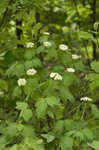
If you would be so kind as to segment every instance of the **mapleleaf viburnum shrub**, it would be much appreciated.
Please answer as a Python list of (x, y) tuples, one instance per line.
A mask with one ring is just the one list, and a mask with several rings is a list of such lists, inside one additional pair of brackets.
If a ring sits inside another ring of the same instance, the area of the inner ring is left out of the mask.
[[(46, 0), (42, 1), (38, 0), (18, 0), (14, 1), (2, 0), (0, 3), (0, 150), (92, 150), (99, 150), (99, 95), (99, 64), (97, 51), (99, 42), (98, 29), (98, 21), (94, 24), (92, 17), (93, 17), (93, 6), (88, 0), (76, 2), (68, 0), (67, 1), (63, 0)], [(99, 2), (98, 1), (95, 9), (98, 17)], [(94, 47), (94, 53), (92, 52)]]

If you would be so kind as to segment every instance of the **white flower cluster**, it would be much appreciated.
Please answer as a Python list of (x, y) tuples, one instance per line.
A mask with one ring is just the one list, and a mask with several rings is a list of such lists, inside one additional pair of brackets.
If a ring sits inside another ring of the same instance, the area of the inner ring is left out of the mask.
[(62, 76), (58, 73), (51, 72), (53, 73), (49, 74), (51, 75), (49, 76), (55, 80), (62, 80)]
[(69, 72), (75, 72), (75, 69), (73, 68), (67, 68), (66, 71)]
[[(18, 86), (25, 86), (26, 82), (27, 82), (25, 78), (19, 78), (17, 82), (18, 84)], [(32, 69), (27, 70), (26, 74), (30, 76), (32, 76), (36, 74), (37, 72), (34, 68), (30, 68)]]
[(17, 79), (19, 80), (17, 81), (19, 86), (24, 86), (26, 83), (27, 82), (26, 79), (22, 78), (19, 78), (21, 79)]
[(79, 59), (81, 58), (81, 55), (79, 55), (73, 54), (72, 57), (72, 59), (76, 59), (74, 60)]
[(92, 99), (88, 97), (83, 97), (79, 100), (84, 101), (92, 101)]
[(36, 74), (38, 72), (33, 68), (28, 70), (27, 70), (26, 74), (31, 76)]
[(30, 42), (26, 43), (26, 45), (27, 48), (31, 48), (35, 45), (34, 44), (33, 42)]
[(50, 35), (50, 33), (49, 32), (45, 32), (42, 34), (46, 35)]
[(59, 47), (59, 49), (63, 50), (61, 51), (66, 51), (68, 48), (68, 46), (64, 44), (60, 44)]
[(51, 46), (51, 42), (46, 41), (42, 43), (44, 44), (43, 45), (46, 47), (50, 47)]

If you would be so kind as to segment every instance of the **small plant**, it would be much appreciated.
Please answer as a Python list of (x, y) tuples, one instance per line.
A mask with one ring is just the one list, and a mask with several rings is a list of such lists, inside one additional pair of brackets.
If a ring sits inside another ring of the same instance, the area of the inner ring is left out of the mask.
[(94, 14), (94, 9), (96, 9), (97, 15), (98, 17), (98, 1), (96, 7), (93, 9), (89, 1), (86, 0), (82, 2), (66, 0), (68, 1), (61, 0), (57, 1), (43, 0), (45, 1), (23, 0), (25, 1), (19, 0), (13, 1), (4, 0), (0, 2), (0, 150), (92, 150), (90, 149), (99, 150), (99, 111), (98, 107), (99, 91), (98, 93), (99, 85), (99, 61), (93, 60), (98, 57), (97, 51), (98, 49), (98, 21), (92, 22), (92, 18)]

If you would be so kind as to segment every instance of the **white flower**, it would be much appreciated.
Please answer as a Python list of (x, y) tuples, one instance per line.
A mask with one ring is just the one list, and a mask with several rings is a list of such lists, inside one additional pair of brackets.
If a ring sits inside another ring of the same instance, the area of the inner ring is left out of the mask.
[(81, 55), (79, 55), (73, 54), (72, 57), (72, 59), (80, 59), (81, 57)]
[(24, 86), (26, 83), (26, 79), (22, 78), (19, 78), (21, 79), (17, 79), (19, 80), (17, 81), (19, 86)]
[(15, 27), (11, 27), (12, 32), (14, 32), (15, 31)]
[(12, 19), (10, 22), (11, 25), (15, 25), (15, 23)]
[(58, 7), (54, 7), (54, 10), (52, 11), (57, 12), (61, 9)]
[(55, 80), (62, 80), (62, 76), (59, 74), (57, 74), (54, 79)]
[(26, 45), (27, 48), (32, 48), (34, 45), (34, 43), (32, 42), (28, 42)]
[(42, 34), (46, 35), (50, 35), (50, 33), (49, 32), (45, 32)]
[(84, 101), (92, 101), (92, 99), (88, 97), (83, 97), (79, 100)]
[(66, 68), (67, 72), (75, 72), (75, 69), (73, 68), (67, 68), (67, 70)]
[(36, 74), (38, 72), (33, 68), (28, 70), (27, 70), (26, 74), (31, 76)]
[(60, 44), (59, 47), (62, 51), (66, 51), (68, 48), (68, 46), (64, 44)]
[(0, 91), (0, 96), (4, 95), (4, 91)]
[(56, 77), (54, 76), (57, 75), (57, 73), (53, 73), (53, 71), (50, 75), (51, 79), (52, 78)]
[(55, 80), (62, 80), (62, 76), (58, 73), (51, 72), (53, 73), (49, 74), (51, 75), (49, 76)]
[(46, 47), (50, 47), (51, 45), (51, 43), (47, 41), (42, 43), (44, 44), (43, 45)]

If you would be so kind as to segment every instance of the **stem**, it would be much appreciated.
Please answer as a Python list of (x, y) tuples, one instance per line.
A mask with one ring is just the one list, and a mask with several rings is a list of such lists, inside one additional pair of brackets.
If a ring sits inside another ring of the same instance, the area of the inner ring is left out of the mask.
[[(37, 47), (41, 46), (40, 45), (39, 38), (40, 40), (40, 28), (38, 31), (37, 40), (36, 38)], [(36, 17), (35, 15), (36, 19), (36, 24), (40, 22), (40, 13), (38, 12), (36, 12)], [(43, 63), (43, 55), (44, 54), (40, 53), (40, 59)]]
[[(0, 30), (4, 24), (8, 14), (9, 8), (7, 7), (4, 12), (2, 19), (0, 23)], [(13, 1), (14, 0), (9, 0), (8, 5), (8, 6), (11, 5), (11, 4)]]
[(82, 115), (80, 120), (83, 120), (86, 109), (87, 104), (86, 101), (83, 107), (83, 110)]
[(68, 116), (69, 115), (76, 110), (79, 109), (82, 104), (79, 104), (79, 105), (70, 111), (69, 112), (67, 115)]
[[(74, 5), (78, 16), (80, 19), (80, 15), (77, 7), (77, 1), (75, 0), (73, 0)], [(80, 23), (78, 20), (78, 25)]]
[[(36, 24), (40, 22), (40, 13), (38, 12), (36, 12)], [(38, 31), (37, 41), (36, 39), (37, 45), (38, 48), (40, 45), (39, 41), (38, 43), (40, 36), (40, 28)]]
[[(92, 17), (92, 30), (95, 31), (93, 27), (95, 22), (96, 22), (96, 0), (93, 0), (92, 5), (91, 3), (93, 13), (91, 19)], [(95, 42), (91, 43), (93, 44), (93, 59), (96, 59), (97, 57), (97, 50), (96, 52), (97, 48), (96, 43)], [(96, 35), (97, 34), (93, 33), (93, 36), (96, 40)]]
[(87, 43), (84, 43), (85, 50), (87, 58), (86, 61), (87, 59), (87, 63), (90, 67), (90, 60), (88, 52), (88, 48), (87, 47), (88, 41), (85, 42)]
[[(21, 20), (17, 19), (16, 20), (16, 33), (18, 41), (19, 41), (21, 40), (21, 36), (23, 32), (21, 31), (23, 30), (18, 27), (22, 26), (22, 18)], [(18, 49), (19, 48), (23, 48), (23, 45), (21, 44), (17, 44)], [(16, 14), (21, 10), (17, 8)], [(21, 5), (21, 3), (18, 3), (19, 8)]]
[[(16, 31), (17, 39), (20, 41), (21, 40), (22, 30), (17, 27), (22, 25), (22, 20), (16, 20)], [(23, 45), (19, 44), (17, 44), (18, 49), (19, 47), (23, 47)]]

